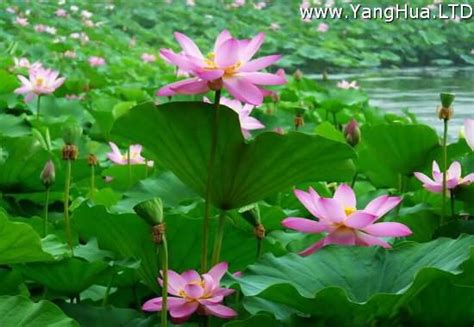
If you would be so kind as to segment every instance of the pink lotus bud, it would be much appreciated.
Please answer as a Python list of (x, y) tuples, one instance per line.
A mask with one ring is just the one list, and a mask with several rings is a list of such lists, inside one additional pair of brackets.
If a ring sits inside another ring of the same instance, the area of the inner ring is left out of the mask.
[(45, 186), (46, 187), (50, 187), (55, 181), (55, 168), (54, 164), (52, 160), (48, 160), (45, 165), (40, 175), (41, 180)]
[(351, 146), (355, 146), (359, 143), (361, 138), (361, 134), (358, 122), (354, 119), (352, 119), (346, 126), (344, 130), (344, 135), (346, 139), (346, 140)]
[(295, 79), (296, 80), (298, 81), (302, 79), (303, 75), (302, 71), (299, 69), (297, 69), (294, 73), (294, 75), (293, 75)]

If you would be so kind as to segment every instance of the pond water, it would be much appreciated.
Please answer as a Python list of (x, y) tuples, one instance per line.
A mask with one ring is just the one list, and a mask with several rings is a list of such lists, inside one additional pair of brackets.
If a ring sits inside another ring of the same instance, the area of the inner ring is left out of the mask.
[(356, 73), (330, 75), (329, 78), (334, 82), (344, 79), (349, 80), (356, 80), (363, 89), (368, 93), (371, 105), (387, 111), (398, 112), (405, 108), (416, 114), (420, 122), (426, 123), (442, 132), (442, 122), (437, 118), (436, 110), (440, 103), (439, 93), (443, 91), (451, 92), (456, 94), (456, 99), (454, 103), (454, 117), (450, 125), (449, 137), (454, 138), (458, 135), (464, 119), (468, 117), (474, 118), (474, 67), (466, 68), (437, 68), (418, 68), (397, 70), (391, 69), (365, 71)]

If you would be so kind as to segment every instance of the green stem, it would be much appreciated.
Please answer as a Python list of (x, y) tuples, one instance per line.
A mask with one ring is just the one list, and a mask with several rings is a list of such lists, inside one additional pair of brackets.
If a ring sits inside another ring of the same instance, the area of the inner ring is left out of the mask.
[(40, 103), (41, 95), (38, 95), (37, 98), (37, 119), (39, 122), (40, 118)]
[[(399, 174), (398, 176), (399, 182), (399, 192), (401, 197), (403, 198), (405, 190), (405, 178), (403, 174)], [(400, 211), (402, 206), (401, 204), (396, 207), (396, 217), (399, 217), (400, 213)]]
[(356, 172), (352, 180), (351, 184), (351, 188), (354, 188), (355, 184), (357, 180), (358, 174), (358, 172)]
[(66, 160), (66, 176), (64, 194), (64, 213), (65, 225), (67, 241), (69, 248), (73, 254), (72, 239), (71, 228), (70, 224), (69, 209), (70, 188), (71, 180), (71, 175), (72, 167), (71, 160)]
[(128, 174), (128, 183), (130, 189), (132, 185), (132, 175), (131, 158), (131, 146), (129, 145), (127, 154), (127, 158)]
[(49, 187), (46, 187), (45, 197), (44, 216), (44, 222), (43, 231), (44, 237), (46, 237), (48, 232), (48, 225), (49, 207), (50, 189)]
[(262, 256), (263, 252), (263, 240), (257, 237), (257, 259), (258, 259)]
[(167, 327), (167, 319), (168, 289), (168, 246), (166, 236), (162, 234), (162, 241), (161, 245), (162, 251), (162, 266), (163, 276), (162, 299), (161, 322), (161, 326)]
[(455, 220), (456, 219), (455, 210), (455, 196), (453, 191), (449, 192), (451, 193), (451, 198), (450, 196), (451, 204), (451, 210), (452, 220)]
[(214, 106), (215, 106), (214, 114), (213, 119), (213, 124), (210, 156), (208, 164), (207, 175), (206, 189), (205, 202), (204, 217), (203, 228), (202, 251), (201, 256), (201, 270), (204, 274), (207, 270), (208, 253), (209, 241), (209, 226), (211, 203), (211, 193), (212, 173), (214, 165), (217, 148), (218, 134), (219, 112), (219, 104), (221, 95), (221, 91), (219, 89), (215, 94)]
[(219, 263), (221, 250), (222, 246), (224, 231), (226, 215), (226, 211), (221, 211), (221, 213), (219, 217), (218, 224), (217, 232), (215, 237), (214, 248), (212, 258), (212, 265), (217, 265), (215, 264)]
[(110, 293), (111, 288), (116, 275), (114, 272), (111, 277), (107, 285), (106, 291), (102, 302), (102, 307), (105, 307), (107, 305)]
[(443, 224), (445, 220), (446, 212), (446, 200), (447, 192), (447, 160), (448, 162), (447, 155), (447, 146), (448, 124), (448, 119), (444, 119), (444, 124), (443, 145), (443, 183), (442, 204), (442, 211), (441, 224)]
[(95, 195), (95, 166), (93, 165), (91, 165), (91, 182), (90, 189), (91, 187), (90, 194), (90, 198), (93, 202), (94, 201)]
[(400, 194), (403, 194), (404, 192), (405, 187), (404, 182), (404, 178), (403, 174), (399, 174), (398, 176), (399, 186), (399, 190)]

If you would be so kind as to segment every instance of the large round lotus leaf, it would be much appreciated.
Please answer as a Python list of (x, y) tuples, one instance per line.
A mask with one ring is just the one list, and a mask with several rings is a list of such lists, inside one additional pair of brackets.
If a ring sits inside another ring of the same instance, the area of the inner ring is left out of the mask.
[(43, 250), (40, 237), (39, 236), (30, 225), (18, 222), (11, 222), (3, 212), (0, 212), (0, 265), (31, 262), (46, 261), (52, 261), (53, 257), (48, 253)]
[(95, 283), (102, 273), (108, 269), (108, 265), (102, 261), (90, 262), (77, 258), (71, 258), (53, 263), (41, 263), (29, 264), (21, 267), (20, 269), (27, 278), (35, 281), (43, 285), (48, 289), (69, 296), (75, 296)]
[(211, 196), (214, 204), (222, 209), (231, 209), (255, 202), (295, 184), (313, 181), (347, 181), (353, 176), (354, 168), (351, 159), (356, 155), (348, 145), (318, 136), (313, 136), (300, 133), (290, 133), (283, 135), (271, 132), (258, 135), (254, 141), (244, 142), (237, 115), (229, 108), (222, 106), (216, 111), (212, 105), (198, 102), (175, 102), (161, 105), (157, 107), (151, 103), (143, 104), (132, 109), (117, 121), (112, 132), (120, 137), (143, 145), (154, 154), (155, 158), (174, 173), (186, 184), (203, 196), (206, 194), (207, 173), (210, 159), (213, 121), (218, 115), (218, 140), (214, 166), (212, 170)]
[(54, 304), (48, 301), (41, 301), (35, 303), (23, 296), (0, 296), (0, 326), (12, 326), (45, 327), (43, 326), (54, 327), (78, 327), (79, 324), (67, 316)]
[(393, 187), (398, 186), (399, 180), (399, 176), (410, 176), (413, 172), (421, 170), (427, 163), (430, 154), (435, 148), (439, 147), (439, 140), (435, 131), (431, 128), (425, 125), (379, 125), (375, 126), (364, 126), (362, 129), (362, 142), (359, 148), (359, 156), (358, 163), (361, 169), (370, 179), (377, 186), (389, 186)]
[(446, 273), (457, 274), (462, 273), (463, 263), (471, 259), (471, 249), (474, 244), (474, 236), (464, 236), (454, 240), (443, 238), (427, 243), (422, 244), (407, 242), (392, 250), (387, 250), (375, 247), (349, 247), (331, 246), (307, 257), (291, 254), (281, 257), (268, 255), (247, 270), (238, 281), (245, 296), (257, 296), (317, 317), (323, 317), (340, 322), (353, 319), (359, 323), (376, 316), (389, 316), (397, 312), (406, 301), (432, 282), (446, 275)]

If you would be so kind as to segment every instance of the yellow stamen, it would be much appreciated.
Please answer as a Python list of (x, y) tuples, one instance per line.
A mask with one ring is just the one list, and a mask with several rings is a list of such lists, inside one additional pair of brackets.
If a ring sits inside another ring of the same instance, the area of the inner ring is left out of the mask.
[(203, 288), (204, 288), (204, 283), (205, 285), (204, 281), (199, 280), (195, 280), (189, 283), (190, 284), (197, 285)]
[(37, 78), (35, 81), (35, 85), (39, 87), (43, 86), (44, 82), (44, 79), (42, 78)]
[(241, 61), (237, 61), (234, 65), (231, 66), (226, 68), (224, 71), (224, 76), (231, 76), (235, 74), (241, 66), (242, 65)]
[(356, 211), (358, 210), (355, 208), (347, 207), (344, 209), (347, 216), (348, 216), (355, 212)]

